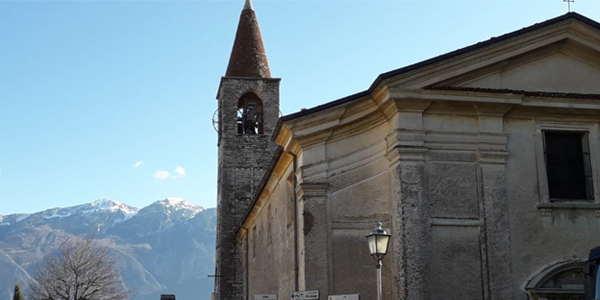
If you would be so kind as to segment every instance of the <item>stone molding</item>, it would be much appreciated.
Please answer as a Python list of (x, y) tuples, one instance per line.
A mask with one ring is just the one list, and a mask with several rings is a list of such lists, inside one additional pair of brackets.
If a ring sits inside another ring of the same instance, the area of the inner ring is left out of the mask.
[(299, 184), (296, 188), (296, 193), (299, 200), (304, 201), (309, 200), (315, 198), (327, 197), (327, 192), (329, 187), (329, 183), (308, 183), (304, 182)]

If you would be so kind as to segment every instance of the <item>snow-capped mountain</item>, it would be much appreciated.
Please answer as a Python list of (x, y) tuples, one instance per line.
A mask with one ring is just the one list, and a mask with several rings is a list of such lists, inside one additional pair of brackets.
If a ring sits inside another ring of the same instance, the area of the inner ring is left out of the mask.
[(47, 219), (54, 218), (61, 218), (68, 217), (74, 214), (79, 214), (80, 216), (84, 216), (107, 212), (114, 213), (119, 212), (125, 215), (128, 219), (136, 214), (139, 209), (124, 204), (111, 199), (100, 199), (91, 203), (65, 208), (55, 208), (43, 212), (44, 216), (43, 217)]
[(181, 213), (185, 218), (190, 218), (196, 215), (196, 214), (205, 210), (205, 208), (197, 205), (186, 200), (182, 198), (172, 197), (167, 198), (167, 199), (155, 202), (155, 204), (162, 205), (166, 211), (170, 214), (177, 213)]
[(93, 218), (100, 215), (111, 215), (116, 217), (112, 219), (110, 224), (105, 224), (111, 227), (118, 223), (125, 221), (136, 215), (139, 209), (116, 201), (111, 199), (100, 199), (90, 203), (64, 208), (56, 208), (48, 210), (42, 212), (42, 218), (47, 219), (52, 219), (56, 218), (61, 219), (72, 217), (83, 218)]
[(6, 226), (14, 224), (19, 222), (25, 219), (31, 215), (29, 214), (10, 214), (12, 215), (0, 216), (0, 226)]
[(75, 234), (79, 234), (97, 232), (104, 232), (117, 224), (129, 220), (138, 213), (139, 209), (116, 201), (111, 199), (99, 199), (94, 202), (65, 208), (54, 208), (31, 214), (16, 214), (5, 216), (0, 223), (0, 233), (2, 227), (9, 225), (18, 228), (36, 227), (46, 224), (52, 224), (52, 228), (65, 230)]
[(208, 299), (212, 290), (212, 280), (206, 276), (214, 272), (215, 208), (208, 209), (180, 198), (168, 198), (153, 203), (141, 209), (135, 208), (111, 199), (100, 199), (90, 203), (64, 208), (54, 208), (31, 214), (15, 214), (0, 216), (0, 297), (11, 294), (15, 279), (22, 282), (29, 277), (44, 256), (56, 250), (62, 242), (72, 236), (91, 237), (108, 241), (111, 247), (121, 258), (121, 271), (126, 285), (135, 291), (136, 300), (157, 300), (160, 294), (176, 294), (179, 299)]

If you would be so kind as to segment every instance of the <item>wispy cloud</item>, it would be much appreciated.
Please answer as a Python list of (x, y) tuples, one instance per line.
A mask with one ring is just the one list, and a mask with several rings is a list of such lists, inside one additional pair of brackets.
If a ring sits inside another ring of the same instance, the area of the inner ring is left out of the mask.
[(140, 167), (140, 166), (144, 165), (144, 161), (143, 160), (139, 160), (141, 161), (138, 161), (134, 164), (133, 165), (134, 168)]
[(158, 169), (160, 170), (155, 171), (154, 177), (159, 180), (172, 179), (176, 179), (185, 177), (186, 173), (186, 171), (183, 167), (179, 166), (178, 166), (174, 169), (173, 173), (175, 174), (171, 174), (169, 171), (163, 170)]
[(171, 176), (169, 172), (164, 170), (157, 170), (154, 175), (155, 178), (159, 180), (162, 180), (167, 179)]
[(186, 172), (184, 168), (180, 166), (177, 166), (174, 171), (177, 175), (174, 177), (184, 177), (186, 174)]

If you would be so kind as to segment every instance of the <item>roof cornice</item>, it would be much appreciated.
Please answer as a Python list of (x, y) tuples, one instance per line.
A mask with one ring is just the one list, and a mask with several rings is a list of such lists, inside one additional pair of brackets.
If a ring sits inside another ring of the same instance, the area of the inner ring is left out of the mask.
[(449, 59), (453, 59), (461, 55), (486, 48), (491, 46), (528, 33), (564, 22), (574, 20), (600, 31), (600, 23), (575, 12), (570, 12), (565, 14), (512, 32), (496, 37), (435, 57), (404, 67), (383, 73), (379, 75), (367, 90), (311, 108), (283, 116), (278, 123), (275, 131), (274, 136), (278, 135), (279, 130), (283, 123), (299, 118), (330, 108), (363, 98), (373, 94), (386, 82), (392, 78), (422, 69)]

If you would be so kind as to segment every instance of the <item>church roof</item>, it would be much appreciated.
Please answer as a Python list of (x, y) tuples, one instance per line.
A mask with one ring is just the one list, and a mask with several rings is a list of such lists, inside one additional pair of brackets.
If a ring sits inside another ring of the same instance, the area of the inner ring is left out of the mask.
[[(387, 81), (399, 76), (413, 72), (444, 61), (450, 60), (465, 54), (489, 47), (522, 35), (547, 27), (552, 26), (570, 20), (575, 20), (600, 31), (600, 23), (575, 12), (570, 12), (563, 15), (496, 37), (429, 59), (404, 67), (383, 73), (378, 76), (368, 89), (358, 93), (311, 108), (307, 109), (281, 117), (273, 136), (276, 136), (282, 123), (330, 108), (350, 102), (370, 95), (381, 85)], [(547, 95), (545, 94), (536, 96), (570, 97), (582, 99), (597, 99), (599, 95), (568, 94), (560, 95)], [(523, 94), (523, 91), (501, 90), (503, 91), (485, 90), (478, 90), (479, 92)], [(444, 89), (444, 87), (425, 87), (425, 89)]]
[(261, 34), (257, 18), (251, 2), (251, 0), (246, 0), (244, 7), (241, 13), (234, 43), (226, 73), (226, 76), (231, 77), (269, 78), (271, 78), (271, 76), (266, 54), (262, 40)]

